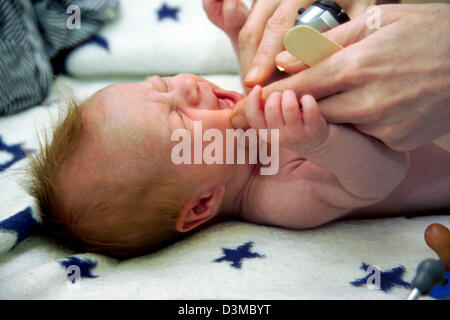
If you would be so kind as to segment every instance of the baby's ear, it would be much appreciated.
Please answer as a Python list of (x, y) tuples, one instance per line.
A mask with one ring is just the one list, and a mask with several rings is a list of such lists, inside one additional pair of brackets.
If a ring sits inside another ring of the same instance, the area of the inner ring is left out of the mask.
[(186, 232), (193, 229), (212, 218), (218, 213), (223, 200), (225, 191), (225, 185), (221, 184), (206, 192), (194, 195), (186, 201), (177, 218), (176, 225), (176, 229), (180, 232)]

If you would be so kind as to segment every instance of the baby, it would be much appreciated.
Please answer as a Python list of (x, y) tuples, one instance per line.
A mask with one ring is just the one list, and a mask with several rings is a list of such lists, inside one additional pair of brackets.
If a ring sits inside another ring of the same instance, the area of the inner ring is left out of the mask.
[[(361, 134), (349, 126), (329, 124), (321, 117), (315, 98), (307, 95), (298, 99), (293, 91), (275, 92), (264, 102), (261, 98), (261, 87), (256, 87), (248, 94), (246, 115), (253, 129), (279, 129), (279, 171), (273, 175), (259, 175), (262, 163), (250, 164), (175, 164), (170, 156), (177, 142), (170, 138), (176, 129), (188, 130), (194, 137), (194, 122), (201, 121), (203, 130), (216, 129), (226, 138), (226, 129), (233, 129), (230, 120), (231, 109), (243, 97), (239, 93), (223, 90), (206, 80), (194, 75), (181, 74), (173, 77), (151, 77), (142, 82), (113, 84), (97, 92), (80, 106), (71, 103), (66, 117), (55, 129), (51, 143), (44, 144), (40, 155), (30, 160), (34, 181), (30, 188), (42, 211), (45, 226), (60, 239), (85, 250), (121, 257), (138, 255), (160, 247), (188, 232), (223, 218), (238, 219), (255, 223), (297, 229), (312, 228), (342, 217), (356, 217), (405, 214), (418, 210), (438, 208), (448, 204), (450, 182), (449, 153), (431, 144), (410, 153), (394, 152), (376, 139)], [(233, 42), (240, 28), (227, 29), (222, 26)], [(217, 10), (213, 13), (207, 11), (213, 23), (223, 13)]]

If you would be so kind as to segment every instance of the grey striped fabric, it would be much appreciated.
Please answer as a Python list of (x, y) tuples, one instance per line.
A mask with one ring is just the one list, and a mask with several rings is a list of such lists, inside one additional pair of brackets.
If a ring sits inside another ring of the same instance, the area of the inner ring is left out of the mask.
[[(40, 1), (20, 0), (0, 0), (0, 115), (10, 114), (42, 102), (49, 92), (53, 76), (50, 60), (61, 50), (73, 47), (95, 34), (103, 24), (117, 17), (118, 5), (118, 0), (44, 0)], [(71, 29), (67, 28), (66, 22), (70, 15), (66, 9), (71, 5), (76, 5), (80, 8), (81, 16), (81, 29)]]

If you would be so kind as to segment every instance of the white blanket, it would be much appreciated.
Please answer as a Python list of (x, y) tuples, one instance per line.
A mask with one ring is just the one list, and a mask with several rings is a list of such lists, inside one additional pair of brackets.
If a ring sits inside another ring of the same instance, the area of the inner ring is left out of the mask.
[[(108, 84), (120, 80), (111, 76), (118, 73), (141, 74), (180, 72), (194, 72), (199, 74), (236, 72), (233, 54), (227, 39), (206, 20), (198, 0), (158, 1), (127, 0), (122, 2), (123, 12), (116, 25), (105, 28), (96, 40), (71, 54), (68, 61), (69, 72), (86, 78), (80, 79), (59, 77), (52, 94), (45, 103), (15, 115), (0, 118), (0, 299), (405, 299), (418, 264), (425, 258), (438, 258), (424, 242), (423, 233), (428, 225), (435, 222), (450, 226), (450, 216), (428, 216), (409, 219), (402, 217), (385, 219), (335, 222), (313, 230), (299, 231), (260, 226), (241, 222), (223, 223), (207, 229), (155, 253), (119, 262), (103, 255), (72, 251), (43, 235), (37, 235), (40, 219), (32, 198), (28, 196), (20, 184), (21, 179), (26, 177), (24, 151), (36, 150), (35, 131), (40, 127), (48, 127), (58, 111), (57, 88), (64, 84), (73, 88), (76, 96), (82, 99)], [(139, 18), (150, 17), (165, 4), (170, 8), (179, 7), (179, 20), (161, 20), (166, 26), (151, 36), (158, 37), (151, 45), (134, 37), (158, 27), (157, 17), (148, 18), (149, 27), (137, 26)], [(238, 74), (206, 76), (212, 81), (227, 89), (241, 90)], [(447, 271), (447, 285), (436, 287), (432, 294), (433, 298), (450, 297), (449, 275)], [(177, 38), (160, 35), (167, 29), (183, 36)], [(99, 72), (108, 77), (103, 80), (85, 77)]]
[[(66, 67), (69, 73), (76, 76), (87, 76), (105, 74), (145, 74), (152, 73), (164, 75), (182, 72), (207, 74), (236, 73), (238, 68), (228, 37), (217, 27), (210, 23), (203, 9), (201, 0), (174, 0), (158, 1), (128, 0), (121, 2), (121, 11), (118, 20), (104, 27), (102, 31), (92, 41), (76, 50), (69, 56)], [(251, 0), (243, 0), (248, 4)]]

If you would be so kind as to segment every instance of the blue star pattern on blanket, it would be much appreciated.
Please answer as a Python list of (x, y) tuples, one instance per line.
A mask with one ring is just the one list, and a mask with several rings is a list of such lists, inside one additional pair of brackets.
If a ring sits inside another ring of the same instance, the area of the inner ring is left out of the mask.
[(99, 35), (95, 35), (93, 36), (83, 43), (84, 44), (94, 44), (98, 45), (103, 48), (107, 51), (109, 52), (110, 51), (108, 42), (106, 39)]
[(443, 282), (433, 288), (429, 295), (434, 298), (450, 298), (450, 270), (446, 270)]
[[(87, 258), (82, 258), (71, 256), (63, 260), (58, 261), (61, 265), (65, 267), (67, 271), (67, 278), (74, 284), (78, 279), (79, 281), (78, 277), (83, 278), (95, 278), (99, 275), (93, 275), (91, 270), (97, 266), (98, 262)], [(76, 274), (77, 270), (79, 273), (78, 275)]]
[(215, 262), (230, 261), (232, 267), (239, 269), (241, 268), (242, 264), (241, 260), (245, 258), (254, 258), (258, 257), (260, 258), (265, 256), (254, 252), (250, 252), (251, 247), (253, 246), (253, 242), (248, 242), (236, 248), (234, 249), (230, 249), (222, 248), (222, 250), (224, 254), (225, 255), (213, 261)]
[(55, 73), (57, 74), (70, 75), (67, 66), (67, 62), (68, 58), (73, 51), (78, 48), (85, 45), (90, 44), (94, 44), (99, 46), (105, 49), (109, 54), (110, 50), (108, 41), (103, 37), (99, 35), (93, 35), (93, 36), (82, 42), (76, 46), (64, 49), (59, 52), (52, 60), (52, 65)]
[(15, 163), (26, 157), (26, 152), (31, 150), (24, 149), (20, 146), (23, 144), (15, 144), (9, 145), (4, 142), (1, 136), (0, 137), (0, 151), (6, 152), (12, 156), (12, 159), (3, 163), (0, 163), (0, 172), (4, 171)]
[(31, 207), (27, 207), (27, 208), (8, 218), (0, 222), (0, 230), (4, 230), (8, 232), (13, 232), (17, 234), (17, 239), (15, 244), (13, 248), (25, 239), (32, 233), (34, 229), (40, 225), (32, 216), (32, 211)]
[[(405, 288), (409, 288), (410, 284), (406, 282), (401, 279), (406, 270), (403, 266), (399, 266), (388, 271), (380, 271), (380, 289), (385, 292), (389, 291), (395, 286), (400, 286)], [(373, 272), (365, 277), (356, 280), (349, 283), (355, 286), (364, 286), (368, 284), (369, 277), (373, 276)], [(362, 262), (361, 269), (367, 272), (370, 265), (366, 264), (367, 263)]]
[(176, 21), (178, 21), (178, 16), (177, 16), (180, 9), (180, 8), (175, 7), (171, 7), (169, 6), (165, 3), (163, 3), (163, 5), (158, 9), (157, 13), (158, 17), (158, 21), (160, 21), (164, 19), (172, 19)]

